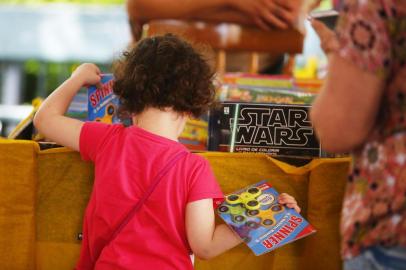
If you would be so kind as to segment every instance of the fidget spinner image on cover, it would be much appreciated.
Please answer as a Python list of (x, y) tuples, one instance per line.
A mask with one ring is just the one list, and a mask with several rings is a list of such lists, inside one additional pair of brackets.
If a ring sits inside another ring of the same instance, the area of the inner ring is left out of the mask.
[(115, 113), (116, 109), (114, 105), (111, 103), (107, 105), (105, 109), (105, 115), (103, 117), (99, 117), (94, 120), (98, 122), (108, 123), (112, 123), (113, 121), (113, 117)]
[(283, 206), (279, 204), (274, 204), (276, 205), (273, 205), (269, 208), (265, 210), (248, 210), (247, 212), (247, 216), (251, 217), (255, 217), (260, 219), (261, 225), (268, 227), (268, 226), (272, 226), (276, 223), (275, 216), (278, 212), (279, 213), (283, 211)]
[(246, 211), (247, 210), (240, 205), (223, 205), (218, 208), (218, 210), (219, 212), (225, 214), (230, 214), (231, 216), (232, 221), (235, 223), (242, 223), (246, 221), (246, 218), (244, 214)]
[(246, 216), (245, 216), (247, 209), (255, 210), (260, 208), (260, 203), (256, 199), (261, 193), (260, 189), (253, 187), (255, 188), (249, 188), (247, 191), (240, 194), (233, 194), (226, 196), (225, 200), (228, 205), (223, 205), (219, 207), (218, 211), (221, 213), (226, 213), (230, 214), (233, 222), (238, 223), (242, 223), (246, 221)]
[[(279, 204), (272, 205), (271, 204), (275, 201), (275, 197), (271, 194), (263, 194), (259, 188), (255, 187), (251, 187), (245, 191), (240, 194), (231, 194), (226, 196), (225, 200), (228, 205), (223, 205), (217, 210), (221, 213), (226, 213), (230, 214), (233, 222), (238, 223), (242, 223), (246, 221), (248, 217), (259, 219), (259, 223), (263, 226), (267, 227), (272, 226), (276, 223), (275, 215), (283, 211), (283, 206)], [(251, 223), (246, 225), (254, 229), (254, 226), (258, 227), (258, 225), (253, 225), (257, 222), (252, 221), (248, 221)], [(261, 207), (266, 205), (270, 205), (272, 206), (266, 209), (261, 209)]]
[(232, 194), (227, 196), (225, 200), (228, 204), (233, 205), (238, 204), (242, 204), (246, 209), (251, 210), (256, 210), (260, 208), (261, 206), (260, 202), (257, 199), (258, 196), (262, 194), (261, 190), (255, 187), (253, 187), (248, 189), (240, 194)]
[(250, 232), (254, 229), (256, 229), (260, 226), (259, 225), (257, 222), (253, 221), (247, 221), (247, 222), (238, 226), (234, 225), (230, 225), (233, 229), (241, 238), (244, 242), (248, 243), (251, 241), (251, 237), (249, 236)]

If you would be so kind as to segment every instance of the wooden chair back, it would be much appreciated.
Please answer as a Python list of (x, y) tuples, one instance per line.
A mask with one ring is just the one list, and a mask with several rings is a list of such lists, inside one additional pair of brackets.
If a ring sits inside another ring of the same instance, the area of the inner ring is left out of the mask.
[[(154, 20), (144, 25), (143, 31), (145, 36), (150, 36), (168, 33), (172, 33), (180, 35), (194, 42), (202, 43), (210, 45), (217, 53), (217, 73), (224, 74), (226, 70), (226, 52), (250, 52), (249, 73), (258, 73), (259, 65), (259, 60), (258, 53), (267, 53), (275, 55), (286, 53), (292, 55), (302, 52), (304, 36), (299, 30), (295, 29), (264, 31), (254, 27), (245, 26), (229, 23), (215, 23), (196, 21), (164, 20)], [(294, 62), (290, 62), (285, 68), (285, 70), (291, 70), (291, 66)]]

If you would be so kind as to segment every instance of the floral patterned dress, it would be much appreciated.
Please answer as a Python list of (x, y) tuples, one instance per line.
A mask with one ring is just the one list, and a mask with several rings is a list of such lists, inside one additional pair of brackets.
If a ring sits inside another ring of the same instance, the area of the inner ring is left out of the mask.
[(353, 153), (353, 162), (352, 171), (349, 176), (343, 208), (341, 225), (342, 241), (342, 254), (344, 259), (348, 259), (358, 255), (365, 248), (372, 246), (382, 246), (386, 247), (401, 246), (406, 247), (406, 72), (406, 0), (345, 0), (343, 6), (340, 19), (336, 28), (340, 44), (339, 55), (355, 64), (359, 67), (375, 74), (386, 82), (379, 112), (373, 132), (369, 136), (365, 144)]

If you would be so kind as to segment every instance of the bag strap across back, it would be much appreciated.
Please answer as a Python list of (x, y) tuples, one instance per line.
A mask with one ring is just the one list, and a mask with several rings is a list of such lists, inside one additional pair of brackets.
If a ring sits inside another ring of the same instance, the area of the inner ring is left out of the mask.
[[(174, 156), (156, 175), (151, 184), (148, 188), (144, 195), (129, 212), (126, 216), (117, 227), (112, 234), (110, 238), (106, 242), (104, 246), (99, 253), (99, 257), (105, 247), (109, 245), (119, 234), (123, 229), (132, 219), (135, 215), (141, 208), (142, 206), (150, 196), (158, 185), (162, 179), (168, 172), (172, 168), (173, 168), (177, 161), (188, 153), (187, 151), (181, 151)], [(98, 258), (94, 258), (96, 259), (92, 262), (96, 262)]]

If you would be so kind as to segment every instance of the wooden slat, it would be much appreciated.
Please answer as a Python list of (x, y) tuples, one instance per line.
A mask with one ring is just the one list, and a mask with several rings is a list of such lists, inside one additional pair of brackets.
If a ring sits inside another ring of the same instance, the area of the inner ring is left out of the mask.
[(172, 20), (157, 20), (148, 22), (143, 31), (149, 36), (167, 33), (174, 33), (193, 41), (210, 45), (213, 49), (229, 51), (248, 51), (263, 52), (275, 54), (288, 53), (301, 53), (302, 51), (304, 36), (299, 30), (294, 29), (282, 30), (264, 31), (253, 27), (243, 26), (235, 24), (227, 23), (214, 24), (214, 23)]

